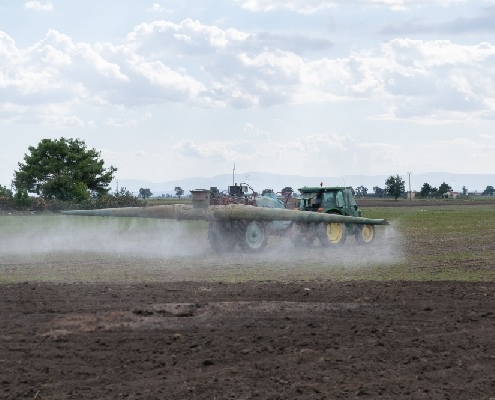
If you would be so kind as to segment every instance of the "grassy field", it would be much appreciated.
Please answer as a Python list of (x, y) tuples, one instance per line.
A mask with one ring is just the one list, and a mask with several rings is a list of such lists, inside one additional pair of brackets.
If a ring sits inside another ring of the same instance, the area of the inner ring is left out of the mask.
[(301, 250), (293, 248), (286, 238), (271, 237), (264, 254), (246, 254), (239, 251), (221, 256), (211, 251), (206, 240), (206, 223), (138, 219), (121, 219), (68, 217), (55, 214), (18, 216), (14, 215), (0, 215), (0, 282), (39, 281), (62, 281), (67, 282), (92, 281), (221, 280), (225, 281), (274, 280), (282, 281), (331, 279), (340, 280), (461, 280), (490, 281), (495, 279), (495, 207), (492, 203), (467, 206), (383, 207), (363, 208), (363, 215), (372, 218), (385, 218), (393, 223), (389, 228), (378, 227), (376, 241), (370, 246), (358, 246), (351, 237), (343, 247), (327, 249), (316, 247)]
[(423, 207), (375, 208), (365, 209), (364, 213), (370, 217), (382, 217), (392, 221), (397, 230), (401, 233), (403, 249), (406, 255), (405, 270), (407, 278), (428, 279), (492, 280), (495, 276), (495, 206), (491, 204), (481, 204), (469, 206), (439, 206)]

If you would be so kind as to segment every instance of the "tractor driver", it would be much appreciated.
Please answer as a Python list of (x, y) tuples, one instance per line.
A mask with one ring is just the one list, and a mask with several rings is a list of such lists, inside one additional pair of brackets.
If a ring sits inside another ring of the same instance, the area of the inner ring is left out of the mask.
[(315, 198), (313, 206), (316, 208), (319, 208), (322, 202), (322, 192), (318, 192)]

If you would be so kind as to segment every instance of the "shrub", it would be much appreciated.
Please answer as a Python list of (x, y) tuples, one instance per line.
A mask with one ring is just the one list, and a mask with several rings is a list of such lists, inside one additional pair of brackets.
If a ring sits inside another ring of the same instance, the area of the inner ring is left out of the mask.
[(31, 199), (28, 195), (28, 191), (24, 189), (22, 190), (17, 191), (13, 198), (13, 207), (17, 209), (29, 209), (31, 203)]
[(31, 210), (36, 211), (44, 211), (48, 208), (48, 204), (47, 203), (43, 198), (39, 197), (36, 197), (31, 199), (31, 205), (30, 203)]
[(13, 206), (12, 201), (12, 197), (8, 196), (0, 196), (0, 209), (3, 210), (8, 210), (12, 208)]

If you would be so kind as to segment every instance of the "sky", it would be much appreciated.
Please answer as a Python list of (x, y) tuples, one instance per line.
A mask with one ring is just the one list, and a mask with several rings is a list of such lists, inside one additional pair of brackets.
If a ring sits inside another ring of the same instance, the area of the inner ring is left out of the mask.
[(0, 185), (9, 187), (14, 173), (31, 145), (36, 147), (42, 139), (76, 138), (100, 152), (106, 167), (117, 167), (116, 178), (163, 182), (191, 177), (210, 177), (231, 172), (235, 163), (236, 173), (265, 172), (306, 176), (377, 175), (414, 174), (442, 171), (461, 174), (495, 174), (495, 0), (172, 0), (159, 2), (131, 0), (60, 0), (42, 1), (0, 0)]

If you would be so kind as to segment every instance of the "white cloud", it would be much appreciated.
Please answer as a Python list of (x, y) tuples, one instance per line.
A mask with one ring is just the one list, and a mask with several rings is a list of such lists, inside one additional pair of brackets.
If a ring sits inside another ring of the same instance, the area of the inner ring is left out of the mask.
[(346, 57), (330, 58), (326, 54), (308, 59), (294, 51), (290, 44), (290, 36), (277, 35), (276, 40), (267, 40), (267, 35), (255, 35), (232, 28), (223, 29), (186, 18), (179, 25), (168, 21), (158, 21), (137, 25), (122, 44), (75, 42), (71, 37), (51, 29), (45, 38), (28, 47), (17, 47), (13, 39), (4, 32), (0, 32), (0, 85), (8, 96), (10, 105), (24, 105), (28, 114), (30, 108), (42, 103), (59, 104), (71, 114), (70, 106), (84, 104), (93, 107), (130, 107), (173, 102), (208, 108), (265, 108), (275, 105), (360, 100), (380, 101), (384, 106), (381, 112), (389, 118), (412, 119), (440, 119), (493, 118), (495, 114), (495, 62), (495, 46), (487, 42), (471, 45), (455, 43), (449, 40), (418, 40), (398, 38), (382, 43), (379, 47), (358, 49)]
[(108, 118), (106, 124), (109, 126), (119, 128), (125, 128), (137, 126), (140, 122), (136, 119), (130, 119), (118, 120), (115, 118)]
[(289, 10), (293, 12), (304, 14), (313, 14), (323, 10), (338, 7), (350, 6), (373, 7), (385, 7), (394, 10), (405, 10), (411, 8), (421, 7), (427, 5), (436, 4), (442, 6), (447, 6), (451, 4), (461, 3), (466, 0), (236, 0), (236, 2), (241, 4), (241, 7), (253, 12), (272, 12), (278, 10)]
[[(492, 77), (495, 72), (495, 65), (491, 61), (495, 56), (495, 47), (487, 43), (481, 43), (477, 45), (461, 45), (446, 41), (428, 41), (405, 39), (395, 39), (383, 44), (378, 51), (357, 53), (352, 57), (359, 66), (358, 70), (367, 72), (352, 85), (348, 85), (350, 95), (361, 96), (361, 86), (374, 88), (372, 96), (380, 97), (387, 102), (389, 111), (399, 118), (438, 117), (464, 118), (469, 115), (494, 115), (495, 109), (490, 101), (495, 86), (495, 82)], [(359, 74), (353, 73), (351, 79), (359, 78)]]
[(24, 8), (29, 10), (44, 11), (51, 11), (53, 10), (53, 6), (51, 2), (41, 3), (43, 2), (37, 1), (28, 1), (24, 3)]
[[(165, 54), (169, 54), (173, 51), (179, 51), (181, 55), (185, 55), (189, 53), (209, 53), (213, 50), (228, 47), (232, 48), (249, 38), (249, 34), (232, 28), (222, 29), (212, 25), (203, 25), (200, 21), (187, 18), (178, 24), (168, 21), (154, 21), (150, 23), (143, 23), (136, 26), (127, 36), (127, 40), (144, 53), (152, 51), (158, 52), (154, 55)], [(168, 46), (174, 46), (169, 49)]]
[(148, 9), (148, 11), (153, 12), (169, 12), (168, 10), (159, 3), (153, 3)]
[(161, 87), (164, 91), (163, 95), (173, 101), (184, 101), (190, 99), (194, 99), (198, 97), (200, 93), (205, 91), (205, 87), (200, 82), (189, 76), (174, 71), (159, 61), (152, 62), (148, 62), (139, 57), (135, 57), (130, 63), (134, 71), (149, 81), (152, 86)]
[(190, 158), (196, 158), (208, 160), (214, 160), (222, 163), (229, 162), (227, 163), (233, 162), (236, 160), (249, 160), (255, 151), (253, 145), (248, 141), (243, 140), (237, 141), (211, 141), (204, 143), (196, 143), (191, 140), (184, 140), (177, 143), (174, 147), (177, 155), (180, 156)]
[[(247, 132), (253, 132), (253, 135), (246, 135), (246, 139), (234, 140), (198, 142), (189, 139), (180, 141), (174, 146), (174, 153), (181, 157), (214, 161), (222, 164), (236, 162), (245, 165), (255, 165), (261, 167), (268, 165), (275, 159), (290, 163), (291, 169), (312, 170), (317, 166), (317, 170), (322, 171), (326, 169), (340, 173), (346, 173), (346, 168), (353, 164), (358, 164), (364, 155), (369, 153), (367, 149), (348, 136), (334, 133), (318, 133), (305, 135), (282, 142), (275, 142), (270, 139), (268, 132), (263, 132), (250, 123), (246, 127)], [(286, 167), (281, 164), (279, 170), (283, 171)]]
[(244, 131), (247, 135), (253, 138), (258, 138), (265, 142), (270, 142), (271, 138), (269, 132), (263, 130), (257, 127), (250, 123), (247, 123), (245, 126)]
[(381, 34), (407, 36), (414, 34), (436, 34), (461, 35), (465, 33), (480, 33), (484, 35), (495, 32), (495, 8), (493, 7), (484, 7), (479, 10), (479, 14), (473, 16), (467, 15), (463, 15), (457, 16), (453, 19), (447, 21), (429, 22), (427, 18), (416, 18), (398, 23), (389, 24), (379, 30)]

